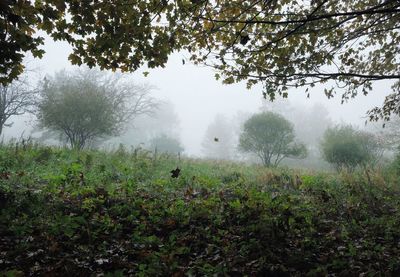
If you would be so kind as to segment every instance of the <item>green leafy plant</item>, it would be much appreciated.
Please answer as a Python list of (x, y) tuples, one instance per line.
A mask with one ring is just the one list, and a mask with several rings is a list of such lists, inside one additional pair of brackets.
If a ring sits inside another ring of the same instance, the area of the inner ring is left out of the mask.
[(365, 167), (369, 165), (373, 166), (379, 159), (382, 153), (382, 147), (374, 136), (368, 133), (359, 131), (350, 126), (343, 125), (343, 126), (338, 125), (332, 128), (327, 129), (323, 137), (321, 144), (321, 149), (325, 160), (332, 164), (337, 170), (346, 169), (353, 172), (356, 167)]
[(306, 146), (295, 142), (295, 135), (292, 124), (282, 116), (278, 114), (270, 112), (266, 112), (254, 115), (245, 122), (242, 132), (240, 136), (239, 147), (242, 151), (256, 154), (261, 160), (265, 166), (276, 166), (285, 158), (303, 158), (307, 153)]

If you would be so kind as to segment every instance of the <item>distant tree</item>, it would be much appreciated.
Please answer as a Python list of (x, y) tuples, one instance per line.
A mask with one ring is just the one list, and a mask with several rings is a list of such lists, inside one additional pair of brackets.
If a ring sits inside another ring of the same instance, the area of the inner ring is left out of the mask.
[(309, 108), (298, 106), (295, 112), (289, 118), (295, 127), (297, 137), (311, 148), (319, 149), (319, 143), (325, 131), (329, 126), (333, 125), (332, 121), (329, 117), (329, 113), (325, 107), (319, 104), (315, 104)]
[(304, 158), (307, 152), (306, 148), (303, 144), (295, 143), (295, 136), (292, 124), (282, 116), (278, 114), (270, 112), (266, 112), (254, 115), (250, 119), (245, 122), (239, 141), (239, 147), (242, 151), (256, 154), (262, 161), (265, 166), (277, 166), (283, 159), (288, 157), (293, 158)]
[(142, 141), (146, 141), (152, 138), (163, 135), (174, 138), (179, 136), (180, 130), (179, 122), (179, 118), (175, 110), (173, 103), (168, 100), (161, 100), (158, 106), (154, 113), (150, 114), (143, 115), (137, 118), (134, 125), (134, 137), (141, 137)]
[(150, 144), (151, 149), (161, 153), (166, 153), (177, 154), (183, 152), (184, 149), (179, 140), (175, 138), (167, 136), (166, 134), (161, 134), (151, 139)]
[(4, 127), (8, 127), (12, 126), (13, 122), (8, 122), (10, 117), (24, 114), (28, 112), (33, 112), (37, 96), (37, 91), (29, 86), (27, 82), (26, 77), (21, 76), (21, 78), (13, 81), (12, 83), (5, 85), (0, 84), (0, 136), (3, 132)]
[(59, 134), (72, 148), (81, 149), (88, 145), (95, 140), (104, 139), (121, 133), (128, 122), (138, 115), (151, 112), (156, 106), (155, 100), (149, 96), (150, 88), (134, 85), (119, 76), (109, 75), (97, 71), (87, 70), (70, 73), (63, 71), (43, 81), (40, 88), (41, 98), (38, 103), (38, 118), (40, 127), (50, 130)]
[(380, 134), (382, 139), (389, 148), (399, 150), (400, 144), (400, 117), (398, 116), (392, 116), (389, 121), (385, 123), (384, 128), (381, 128), (381, 130)]
[(304, 168), (321, 169), (329, 169), (330, 165), (322, 157), (320, 149), (320, 142), (326, 129), (332, 126), (332, 120), (330, 119), (328, 110), (322, 105), (318, 103), (311, 105), (302, 104), (298, 103), (294, 104), (288, 99), (279, 98), (272, 102), (262, 98), (262, 105), (260, 109), (263, 113), (268, 111), (281, 114), (283, 116), (293, 124), (295, 133), (297, 139), (306, 145), (307, 149), (307, 157), (301, 160), (288, 160), (284, 161), (285, 165)]
[(265, 112), (269, 111), (281, 114), (293, 124), (297, 138), (307, 145), (307, 149), (314, 148), (319, 149), (319, 142), (327, 128), (332, 125), (332, 121), (329, 117), (329, 113), (323, 105), (317, 103), (309, 107), (305, 105), (298, 104), (294, 105), (287, 99), (278, 99), (272, 102), (264, 100), (262, 103), (261, 111)]
[(155, 137), (165, 134), (168, 137), (176, 138), (179, 137), (180, 131), (180, 124), (178, 115), (175, 110), (173, 103), (168, 100), (162, 100), (157, 103), (157, 108), (150, 114), (143, 114), (136, 117), (133, 123), (129, 125), (126, 132), (119, 137), (109, 141), (119, 141), (124, 144), (133, 146), (137, 146), (140, 144), (145, 144)]
[(235, 148), (234, 141), (234, 132), (233, 127), (225, 116), (218, 114), (214, 119), (214, 120), (208, 127), (206, 131), (205, 136), (202, 143), (202, 147), (204, 154), (208, 157), (218, 159), (228, 160), (233, 158)]
[(355, 129), (349, 125), (337, 125), (337, 126), (330, 128), (325, 131), (321, 145), (321, 149), (325, 160), (332, 164), (338, 170), (345, 169), (352, 171), (359, 166), (365, 167), (368, 165), (374, 165), (380, 157), (382, 153), (382, 147), (376, 137), (372, 133), (364, 132)]

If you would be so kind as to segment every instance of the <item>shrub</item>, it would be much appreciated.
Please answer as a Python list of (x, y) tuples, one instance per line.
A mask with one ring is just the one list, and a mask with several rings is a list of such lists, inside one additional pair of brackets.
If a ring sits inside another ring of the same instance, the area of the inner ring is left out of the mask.
[(365, 168), (367, 165), (374, 166), (382, 154), (382, 150), (375, 136), (369, 133), (360, 131), (355, 129), (349, 125), (338, 125), (325, 131), (321, 145), (322, 154), (325, 160), (330, 163), (338, 170), (345, 169), (351, 172), (356, 168), (360, 166)]

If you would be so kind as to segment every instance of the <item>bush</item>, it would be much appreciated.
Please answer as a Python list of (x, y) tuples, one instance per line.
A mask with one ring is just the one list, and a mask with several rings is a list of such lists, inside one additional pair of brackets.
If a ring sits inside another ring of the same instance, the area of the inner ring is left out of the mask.
[(325, 160), (333, 165), (338, 171), (344, 169), (352, 172), (358, 167), (374, 166), (379, 159), (382, 153), (382, 149), (374, 135), (369, 133), (360, 131), (355, 129), (349, 125), (338, 125), (325, 131), (321, 145), (322, 154)]

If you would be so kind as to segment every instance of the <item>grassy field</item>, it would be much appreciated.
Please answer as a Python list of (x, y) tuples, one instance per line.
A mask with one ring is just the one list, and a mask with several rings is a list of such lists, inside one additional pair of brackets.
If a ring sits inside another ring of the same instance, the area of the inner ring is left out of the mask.
[[(176, 158), (165, 154), (155, 157), (150, 153), (142, 150), (127, 151), (121, 148), (113, 152), (89, 151), (75, 152), (70, 150), (26, 144), (12, 144), (0, 146), (0, 276), (240, 276), (400, 276), (400, 192), (399, 177), (391, 171), (347, 174), (337, 174), (266, 168), (233, 163)], [(171, 170), (178, 167), (182, 170), (178, 178), (171, 178)]]

